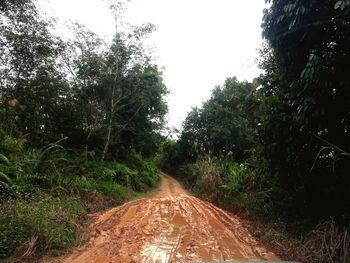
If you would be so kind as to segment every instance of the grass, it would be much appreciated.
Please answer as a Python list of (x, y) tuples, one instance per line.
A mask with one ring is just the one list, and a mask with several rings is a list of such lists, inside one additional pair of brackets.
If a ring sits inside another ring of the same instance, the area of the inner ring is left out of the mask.
[(89, 179), (78, 177), (65, 177), (62, 181), (62, 189), (69, 189), (71, 195), (75, 195), (79, 197), (89, 212), (93, 212), (122, 204), (130, 199), (130, 190), (123, 186), (113, 182), (99, 179)]
[(57, 254), (57, 251), (71, 247), (80, 243), (82, 239), (81, 228), (86, 219), (86, 210), (82, 205), (79, 199), (71, 198), (55, 198), (51, 196), (45, 195), (29, 201), (22, 201), (10, 202), (0, 207), (0, 257), (5, 258), (13, 254), (17, 254), (29, 258), (35, 255), (37, 256), (45, 253), (53, 255)]
[(116, 206), (131, 200), (153, 196), (157, 194), (159, 190), (159, 181), (150, 191), (144, 192), (136, 192), (112, 181), (101, 180), (91, 178), (71, 177), (65, 177), (60, 180), (60, 185), (42, 193), (32, 195), (29, 200), (17, 199), (10, 201), (0, 205), (0, 259), (10, 257), (9, 262), (21, 262), (23, 258), (27, 261), (31, 261), (44, 255), (58, 255), (68, 248), (78, 245), (84, 240), (84, 226), (88, 220), (87, 213), (105, 210), (113, 206)]
[(155, 194), (159, 181), (158, 172), (151, 160), (144, 160), (141, 155), (131, 152), (129, 158), (122, 163), (115, 161), (103, 163), (93, 160), (88, 161), (79, 153), (68, 152), (62, 147), (50, 146), (44, 149), (30, 149), (14, 154), (9, 154), (0, 164), (0, 171), (4, 171), (11, 179), (5, 182), (0, 177), (0, 260), (5, 258), (9, 262), (18, 262), (38, 260), (45, 255), (57, 255), (69, 248), (77, 245), (84, 241), (84, 230), (88, 220), (87, 213), (101, 211), (137, 198), (140, 198)]

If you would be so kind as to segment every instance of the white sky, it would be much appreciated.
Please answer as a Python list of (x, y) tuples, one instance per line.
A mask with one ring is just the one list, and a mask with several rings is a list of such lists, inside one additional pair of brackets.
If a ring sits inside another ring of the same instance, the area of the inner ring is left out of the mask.
[[(202, 102), (209, 98), (211, 90), (217, 85), (223, 83), (227, 77), (236, 76), (240, 80), (251, 80), (259, 75), (260, 71), (253, 61), (258, 57), (257, 50), (261, 42), (261, 30), (260, 26), (265, 5), (264, 0), (133, 0), (128, 4), (127, 21), (136, 25), (151, 21), (159, 29), (149, 38), (148, 42), (156, 47), (157, 63), (160, 68), (164, 67), (164, 80), (171, 93), (168, 97), (169, 113), (169, 125), (179, 128), (192, 106), (200, 106)], [(59, 25), (68, 20), (77, 20), (86, 25), (95, 32), (110, 39), (114, 32), (114, 21), (105, 3), (101, 0), (40, 0), (40, 2), (49, 2), (49, 13), (53, 13), (59, 20)]]

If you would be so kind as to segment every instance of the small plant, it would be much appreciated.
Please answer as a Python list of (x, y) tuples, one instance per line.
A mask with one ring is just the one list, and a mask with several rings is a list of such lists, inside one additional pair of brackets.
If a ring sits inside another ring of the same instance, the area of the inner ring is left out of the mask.
[(61, 158), (61, 154), (64, 150), (64, 147), (59, 144), (61, 142), (67, 139), (68, 138), (63, 138), (57, 142), (50, 144), (45, 148), (41, 151), (39, 158), (36, 165), (34, 169), (34, 173), (41, 175), (55, 176), (59, 176), (60, 172), (58, 167), (59, 163), (68, 161), (66, 159), (62, 157)]
[(0, 148), (3, 152), (10, 153), (15, 153), (17, 154), (23, 151), (25, 147), (27, 140), (24, 136), (17, 138), (7, 135), (6, 135), (0, 139)]

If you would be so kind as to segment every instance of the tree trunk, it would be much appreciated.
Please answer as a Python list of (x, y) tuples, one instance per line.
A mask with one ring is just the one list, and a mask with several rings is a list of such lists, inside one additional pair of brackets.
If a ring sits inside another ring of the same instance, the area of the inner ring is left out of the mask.
[(109, 120), (109, 122), (107, 130), (107, 136), (103, 151), (102, 153), (101, 162), (103, 162), (105, 158), (108, 151), (108, 149), (111, 137), (113, 121), (114, 107), (114, 101), (113, 96), (114, 98), (114, 89), (113, 87), (111, 102), (111, 112)]
[(117, 89), (119, 72), (119, 68), (118, 39), (118, 10), (116, 10), (115, 17), (116, 34), (115, 36), (116, 40), (116, 44), (115, 65), (115, 71), (114, 73), (115, 75), (112, 87), (111, 97), (110, 106), (110, 113), (108, 125), (107, 130), (107, 136), (106, 140), (102, 154), (101, 161), (102, 162), (104, 161), (107, 154), (111, 138), (113, 122), (113, 118), (114, 116), (116, 103), (115, 100), (115, 94)]

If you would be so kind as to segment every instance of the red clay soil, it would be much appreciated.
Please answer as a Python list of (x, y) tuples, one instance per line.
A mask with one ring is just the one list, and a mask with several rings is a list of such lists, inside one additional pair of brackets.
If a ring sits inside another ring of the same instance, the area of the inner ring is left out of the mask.
[(276, 256), (259, 244), (242, 224), (239, 219), (229, 214), (209, 203), (189, 195), (174, 178), (161, 173), (162, 180), (160, 193), (155, 197), (133, 201), (112, 209), (99, 216), (96, 222), (90, 226), (91, 234), (90, 241), (84, 246), (77, 249), (71, 254), (63, 258), (45, 262), (83, 263), (124, 262), (148, 262), (156, 263), (171, 262), (185, 262), (239, 260), (279, 260)]

